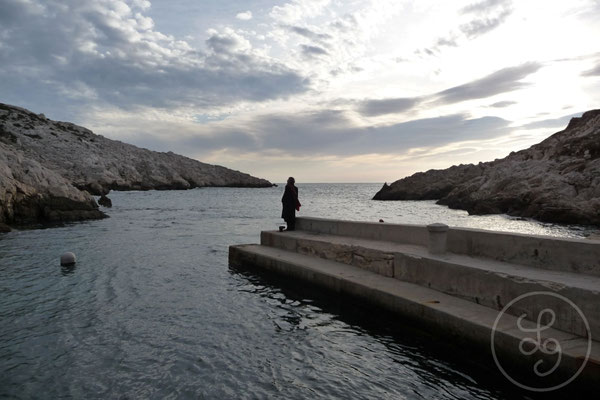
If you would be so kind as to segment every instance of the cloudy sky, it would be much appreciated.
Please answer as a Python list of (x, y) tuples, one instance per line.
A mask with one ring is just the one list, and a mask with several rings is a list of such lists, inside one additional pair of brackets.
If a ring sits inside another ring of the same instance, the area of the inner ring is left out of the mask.
[(564, 127), (570, 117), (600, 106), (600, 0), (485, 0), (481, 1), (325, 0), (0, 0), (0, 102), (18, 105), (54, 119), (72, 121), (105, 136), (160, 151), (172, 151), (207, 162), (220, 164), (280, 183), (292, 174), (301, 182), (389, 182), (418, 171), (498, 158), (537, 142)]

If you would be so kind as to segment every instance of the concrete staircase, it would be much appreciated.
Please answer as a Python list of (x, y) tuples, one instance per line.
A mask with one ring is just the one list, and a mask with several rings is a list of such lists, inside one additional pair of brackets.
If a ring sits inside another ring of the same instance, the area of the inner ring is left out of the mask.
[[(309, 282), (341, 294), (350, 295), (431, 326), (460, 342), (466, 341), (490, 353), (492, 348), (516, 368), (527, 364), (516, 349), (531, 333), (515, 328), (519, 317), (525, 315), (522, 326), (525, 330), (538, 331), (540, 323), (552, 326), (544, 331), (544, 337), (557, 339), (561, 343), (562, 361), (555, 378), (556, 383), (580, 370), (583, 360), (587, 360), (577, 379), (583, 385), (600, 386), (600, 343), (589, 339), (600, 337), (600, 242), (519, 235), (488, 231), (454, 228), (443, 234), (443, 250), (433, 251), (430, 234), (425, 226), (369, 223), (308, 218), (298, 218), (296, 232), (261, 232), (261, 245), (231, 246), (229, 264), (262, 268)], [(552, 365), (553, 355), (541, 353), (537, 356)], [(554, 319), (543, 311), (548, 309), (554, 311)], [(577, 306), (585, 317), (585, 321), (573, 306)], [(504, 309), (507, 314), (500, 319), (499, 312)]]

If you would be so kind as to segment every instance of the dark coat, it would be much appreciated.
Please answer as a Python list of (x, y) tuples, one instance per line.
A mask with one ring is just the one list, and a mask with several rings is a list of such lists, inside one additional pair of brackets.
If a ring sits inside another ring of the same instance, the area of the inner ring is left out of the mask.
[(284, 193), (282, 198), (283, 208), (281, 217), (285, 220), (291, 220), (295, 219), (296, 208), (299, 203), (298, 198), (298, 188), (293, 185), (286, 185)]

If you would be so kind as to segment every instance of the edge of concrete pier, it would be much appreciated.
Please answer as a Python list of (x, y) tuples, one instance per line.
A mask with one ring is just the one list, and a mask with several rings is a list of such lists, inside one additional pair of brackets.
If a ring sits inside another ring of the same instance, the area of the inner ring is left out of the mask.
[[(317, 218), (297, 218), (296, 232), (261, 231), (260, 244), (230, 246), (229, 261), (231, 266), (256, 268), (308, 283), (337, 294), (351, 296), (371, 306), (379, 307), (426, 325), (449, 341), (471, 345), (485, 354), (484, 358), (495, 364), (508, 380), (525, 390), (550, 393), (562, 389), (596, 392), (600, 387), (600, 342), (595, 341), (600, 335), (600, 240), (570, 239), (451, 227), (438, 223), (429, 226), (348, 221)], [(551, 374), (542, 376), (530, 368), (537, 363), (553, 367)], [(531, 349), (523, 350), (527, 343)]]

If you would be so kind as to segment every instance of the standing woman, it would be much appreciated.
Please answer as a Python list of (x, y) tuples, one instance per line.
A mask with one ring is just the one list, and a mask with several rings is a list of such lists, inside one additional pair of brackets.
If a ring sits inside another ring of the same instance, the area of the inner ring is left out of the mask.
[(287, 230), (291, 231), (295, 230), (295, 219), (296, 221), (295, 213), (297, 209), (299, 211), (301, 205), (298, 199), (298, 188), (294, 185), (296, 180), (292, 177), (289, 177), (286, 184), (284, 193), (282, 198), (283, 208), (282, 213), (282, 217), (285, 221), (287, 225)]

